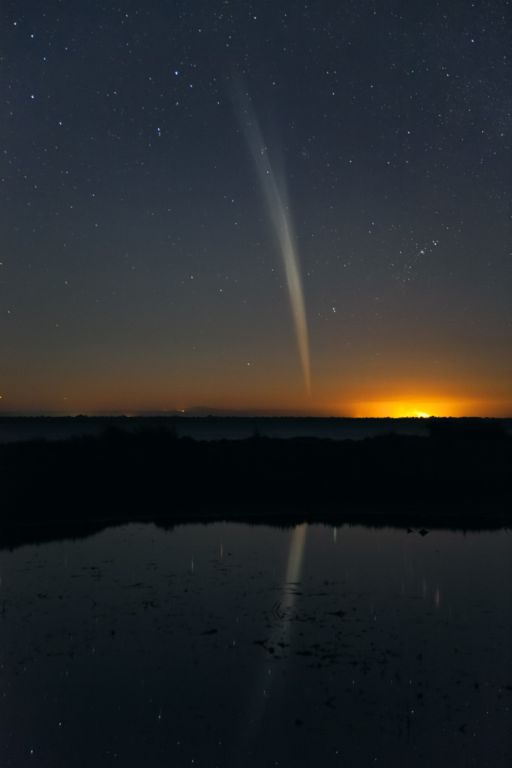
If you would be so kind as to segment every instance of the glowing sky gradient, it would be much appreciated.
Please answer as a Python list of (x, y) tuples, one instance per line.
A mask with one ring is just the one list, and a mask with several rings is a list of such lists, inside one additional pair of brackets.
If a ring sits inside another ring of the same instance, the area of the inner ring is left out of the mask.
[[(473, 4), (462, 0), (430, 3), (392, 2), (235, 3), (196, 1), (108, 4), (5, 1), (1, 10), (0, 151), (0, 413), (128, 413), (202, 409), (336, 415), (512, 415), (512, 288), (510, 155), (512, 131), (511, 10), (508, 0)], [(258, 172), (231, 95), (242, 82), (267, 149)]]

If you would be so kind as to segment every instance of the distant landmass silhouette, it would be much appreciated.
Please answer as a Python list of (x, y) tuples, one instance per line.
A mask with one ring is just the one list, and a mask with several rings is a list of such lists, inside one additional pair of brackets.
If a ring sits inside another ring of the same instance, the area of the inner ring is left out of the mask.
[(304, 417), (245, 415), (222, 415), (210, 413), (206, 416), (192, 415), (188, 414), (128, 416), (86, 416), (64, 417), (52, 415), (27, 417), (13, 416), (0, 416), (0, 444), (37, 439), (52, 440), (83, 436), (100, 436), (109, 427), (115, 427), (126, 432), (135, 432), (147, 429), (163, 428), (171, 430), (181, 437), (187, 436), (200, 440), (245, 439), (257, 433), (262, 436), (278, 438), (299, 437), (311, 437), (337, 439), (361, 439), (388, 434), (427, 436), (431, 433), (434, 424), (470, 424), (500, 424), (501, 428), (512, 435), (512, 419), (442, 419), (410, 417), (393, 418)]

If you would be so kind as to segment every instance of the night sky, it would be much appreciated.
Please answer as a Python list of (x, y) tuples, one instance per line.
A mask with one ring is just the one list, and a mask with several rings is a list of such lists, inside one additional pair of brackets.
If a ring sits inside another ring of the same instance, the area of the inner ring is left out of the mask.
[[(132, 413), (198, 409), (350, 415), (512, 415), (512, 271), (511, 266), (512, 4), (506, 0), (425, 2), (348, 0), (300, 2), (203, 0), (101, 3), (82, 0), (1, 0), (0, 47), (0, 221), (0, 413)], [(295, 264), (300, 266), (308, 349), (301, 349), (293, 297), (276, 220), (288, 226)], [(310, 358), (311, 388), (307, 385), (306, 351)], [(265, 187), (265, 177), (275, 181), (276, 193)]]

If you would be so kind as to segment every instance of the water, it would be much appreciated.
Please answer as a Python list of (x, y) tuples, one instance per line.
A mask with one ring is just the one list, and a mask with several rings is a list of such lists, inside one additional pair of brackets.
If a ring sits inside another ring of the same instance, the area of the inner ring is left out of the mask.
[(0, 553), (0, 766), (82, 766), (291, 766), (509, 766), (512, 755), (512, 536), (507, 530), (471, 534), (433, 530), (426, 536), (401, 530), (314, 526), (287, 529), (222, 523), (163, 530), (151, 524), (114, 527), (87, 539), (24, 547)]

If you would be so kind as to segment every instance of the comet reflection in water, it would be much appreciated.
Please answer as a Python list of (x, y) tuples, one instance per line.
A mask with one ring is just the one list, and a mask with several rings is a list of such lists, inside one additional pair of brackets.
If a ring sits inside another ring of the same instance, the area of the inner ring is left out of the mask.
[(265, 644), (267, 652), (272, 654), (272, 663), (264, 665), (264, 683), (258, 682), (250, 705), (248, 721), (250, 729), (241, 740), (249, 741), (256, 736), (266, 708), (266, 703), (271, 693), (274, 678), (273, 673), (273, 660), (280, 657), (274, 655), (276, 648), (285, 648), (289, 643), (292, 624), (294, 620), (293, 610), (299, 591), (299, 585), (308, 527), (306, 522), (295, 527), (291, 533), (285, 577), (281, 590), (280, 599), (273, 605), (272, 612), (274, 623), (272, 631)]
[(286, 193), (284, 180), (278, 178), (272, 166), (260, 127), (248, 96), (239, 88), (235, 94), (235, 99), (239, 120), (253, 158), (262, 191), (282, 257), (303, 375), (306, 389), (309, 394), (311, 386), (311, 374), (309, 337), (300, 267)]
[[(295, 527), (291, 538), (286, 575), (285, 589), (287, 585), (296, 585), (300, 578), (307, 530), (307, 524), (304, 523)], [(289, 604), (290, 609), (295, 601), (295, 593), (290, 593)]]

